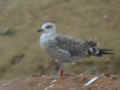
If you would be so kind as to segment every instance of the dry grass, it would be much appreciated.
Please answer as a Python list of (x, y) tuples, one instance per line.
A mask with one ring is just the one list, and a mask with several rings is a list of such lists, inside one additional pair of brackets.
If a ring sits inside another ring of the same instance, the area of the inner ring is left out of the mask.
[[(117, 54), (113, 56), (106, 56), (103, 58), (90, 58), (89, 60), (85, 60), (85, 62), (81, 64), (79, 63), (75, 66), (73, 67), (73, 71), (77, 73), (84, 72), (82, 71), (87, 71), (93, 73), (102, 72), (106, 72), (110, 70), (109, 66), (113, 64), (110, 64), (116, 60), (119, 61), (119, 59), (117, 58), (111, 58), (114, 57), (118, 57), (118, 53), (120, 52), (120, 46), (119, 48), (120, 42), (120, 27), (119, 22), (120, 14), (119, 10), (120, 10), (119, 4), (120, 6), (120, 1), (118, 0), (112, 1), (114, 0), (0, 0), (0, 27), (10, 28), (11, 31), (16, 33), (12, 35), (10, 35), (0, 36), (0, 42), (1, 40), (0, 47), (0, 77), (1, 79), (6, 78), (6, 79), (25, 76), (31, 75), (34, 73), (39, 73), (43, 71), (42, 68), (47, 69), (49, 65), (49, 58), (46, 54), (46, 53), (41, 50), (39, 46), (39, 36), (40, 34), (36, 32), (36, 29), (38, 29), (42, 23), (46, 22), (47, 21), (51, 21), (57, 24), (57, 31), (61, 33), (71, 35), (75, 37), (78, 37), (82, 39), (87, 39), (96, 37), (99, 42), (101, 43), (100, 47), (105, 47), (114, 49), (114, 52)], [(20, 62), (16, 64), (15, 65), (11, 64), (13, 57), (17, 56), (23, 54), (24, 54), (24, 56)], [(65, 69), (69, 71), (71, 70), (69, 69)]]

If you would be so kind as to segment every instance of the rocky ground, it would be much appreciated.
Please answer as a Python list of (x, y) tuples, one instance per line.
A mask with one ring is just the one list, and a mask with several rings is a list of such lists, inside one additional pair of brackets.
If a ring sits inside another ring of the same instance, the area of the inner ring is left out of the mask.
[(83, 74), (77, 75), (78, 76), (69, 73), (65, 73), (63, 81), (61, 78), (61, 80), (57, 80), (54, 84), (54, 86), (50, 88), (46, 88), (49, 87), (52, 80), (50, 76), (42, 75), (44, 76), (33, 76), (25, 79), (13, 80), (0, 81), (0, 90), (119, 90), (120, 88), (120, 77), (115, 75), (107, 74), (109, 73), (102, 75), (97, 81), (92, 84), (88, 86), (85, 86), (83, 85), (93, 77), (94, 77), (96, 76)]

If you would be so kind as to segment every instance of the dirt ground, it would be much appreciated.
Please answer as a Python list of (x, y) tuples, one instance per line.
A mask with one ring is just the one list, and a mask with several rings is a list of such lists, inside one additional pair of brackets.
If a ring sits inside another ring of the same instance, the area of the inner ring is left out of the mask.
[(33, 76), (25, 79), (19, 80), (21, 79), (17, 80), (7, 81), (8, 80), (4, 81), (0, 81), (0, 90), (119, 90), (120, 88), (120, 77), (118, 76), (107, 73), (101, 76), (97, 81), (92, 84), (88, 86), (85, 86), (83, 85), (93, 77), (95, 76), (91, 75), (88, 75), (84, 74), (76, 75), (78, 76), (69, 73), (65, 73), (64, 78), (64, 79), (57, 80), (54, 84), (54, 86), (50, 88), (47, 89), (48, 85), (49, 87), (52, 80), (50, 76), (44, 76), (46, 75), (40, 76)]

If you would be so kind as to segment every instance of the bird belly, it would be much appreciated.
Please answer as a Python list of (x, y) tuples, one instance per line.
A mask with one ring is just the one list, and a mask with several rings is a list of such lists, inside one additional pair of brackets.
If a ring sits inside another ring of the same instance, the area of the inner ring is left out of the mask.
[(58, 60), (60, 61), (58, 62), (71, 62), (72, 60), (73, 59), (69, 56), (63, 53), (59, 52), (60, 51), (54, 48), (49, 48), (47, 49), (46, 50), (46, 51), (50, 57), (54, 58)]

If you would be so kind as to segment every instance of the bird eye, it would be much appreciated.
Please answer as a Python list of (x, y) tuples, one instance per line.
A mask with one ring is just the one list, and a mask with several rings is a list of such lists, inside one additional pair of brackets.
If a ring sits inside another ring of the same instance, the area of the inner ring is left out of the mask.
[(52, 27), (53, 26), (50, 25), (46, 26), (47, 29), (52, 28)]

